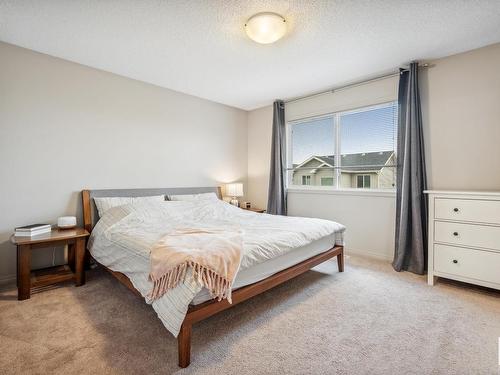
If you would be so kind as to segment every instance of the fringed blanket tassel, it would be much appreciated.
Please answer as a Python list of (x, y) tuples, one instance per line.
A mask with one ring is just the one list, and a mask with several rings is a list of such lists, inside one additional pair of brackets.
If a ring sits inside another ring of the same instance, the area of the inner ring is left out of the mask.
[(191, 262), (184, 262), (171, 270), (159, 278), (155, 279), (152, 275), (149, 276), (154, 285), (152, 291), (147, 295), (150, 299), (155, 300), (163, 296), (167, 291), (176, 287), (181, 282), (185, 280), (187, 272), (187, 267), (191, 267), (193, 271), (193, 277), (203, 286), (208, 290), (213, 298), (217, 298), (219, 302), (223, 299), (227, 299), (229, 303), (232, 303), (231, 294), (231, 283), (226, 279), (222, 277), (213, 271), (197, 263)]

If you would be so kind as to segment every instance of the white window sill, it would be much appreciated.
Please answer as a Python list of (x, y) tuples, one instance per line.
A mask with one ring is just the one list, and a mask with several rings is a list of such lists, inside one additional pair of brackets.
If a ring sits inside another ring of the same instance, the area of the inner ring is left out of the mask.
[(287, 193), (300, 194), (309, 194), (332, 195), (347, 195), (354, 196), (385, 197), (396, 198), (396, 190), (382, 189), (336, 189), (329, 187), (314, 186), (308, 187), (296, 186), (292, 186), (287, 189)]

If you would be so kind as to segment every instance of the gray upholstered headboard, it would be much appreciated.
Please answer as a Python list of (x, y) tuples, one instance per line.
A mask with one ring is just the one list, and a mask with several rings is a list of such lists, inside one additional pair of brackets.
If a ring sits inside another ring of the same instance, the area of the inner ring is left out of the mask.
[(142, 197), (160, 195), (174, 195), (207, 193), (212, 192), (216, 193), (219, 198), (221, 198), (221, 192), (219, 187), (183, 187), (179, 188), (150, 188), (128, 189), (115, 189), (93, 190), (83, 190), (82, 193), (83, 208), (84, 224), (86, 229), (90, 231), (97, 222), (99, 218), (97, 210), (93, 198), (98, 197)]

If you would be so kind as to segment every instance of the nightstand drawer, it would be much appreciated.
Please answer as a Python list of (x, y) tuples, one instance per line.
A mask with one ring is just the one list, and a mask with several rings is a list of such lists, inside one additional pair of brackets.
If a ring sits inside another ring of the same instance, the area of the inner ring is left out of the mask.
[(452, 275), (460, 276), (477, 280), (482, 280), (488, 282), (500, 284), (500, 253), (462, 248), (437, 244), (434, 247), (434, 271), (441, 272)]
[(434, 241), (466, 246), (486, 248), (500, 251), (500, 227), (489, 226), (447, 222), (435, 221)]
[(436, 219), (451, 220), (474, 222), (483, 223), (500, 224), (500, 201), (490, 200), (474, 200), (460, 199), (436, 198), (434, 213)]

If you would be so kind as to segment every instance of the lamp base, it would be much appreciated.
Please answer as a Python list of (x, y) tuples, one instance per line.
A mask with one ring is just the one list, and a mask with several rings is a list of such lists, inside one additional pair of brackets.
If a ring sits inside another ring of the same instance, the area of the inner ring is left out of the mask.
[(234, 198), (232, 198), (229, 203), (238, 207), (239, 207), (239, 203), (238, 199)]

